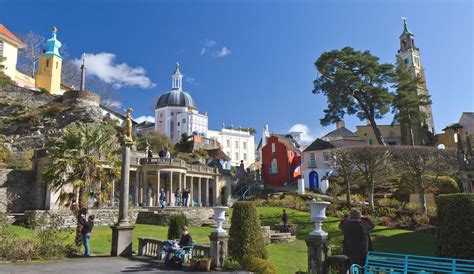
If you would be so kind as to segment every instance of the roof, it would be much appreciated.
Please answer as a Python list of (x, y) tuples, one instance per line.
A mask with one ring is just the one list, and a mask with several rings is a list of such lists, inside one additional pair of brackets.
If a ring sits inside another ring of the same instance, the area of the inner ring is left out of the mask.
[(279, 136), (278, 134), (274, 134), (271, 136), (277, 137), (279, 142), (285, 145), (287, 149), (293, 151), (297, 153), (301, 153), (302, 152), (298, 149), (299, 147), (299, 145), (294, 139), (286, 137), (287, 136)]
[(340, 127), (330, 132), (322, 137), (322, 139), (333, 140), (339, 138), (347, 137), (349, 136), (353, 136), (354, 134), (353, 132), (349, 130), (345, 127)]
[(155, 109), (158, 108), (169, 106), (176, 106), (191, 107), (196, 109), (197, 107), (193, 99), (190, 94), (184, 91), (175, 89), (167, 92), (160, 96), (157, 102)]
[(305, 152), (310, 151), (321, 150), (333, 148), (335, 147), (330, 143), (325, 141), (318, 138), (309, 145), (304, 151)]
[(225, 161), (229, 161), (232, 159), (227, 155), (220, 149), (209, 149), (211, 150), (207, 150), (209, 157), (215, 159), (215, 160), (219, 160), (221, 159)]
[(142, 122), (137, 124), (136, 127), (137, 128), (143, 128), (154, 127), (155, 123), (154, 123), (146, 120)]
[(404, 28), (403, 33), (399, 36), (401, 37), (407, 34), (410, 35), (414, 35), (413, 33), (408, 30), (406, 18), (402, 19), (404, 20)]
[(22, 48), (26, 46), (21, 40), (12, 33), (2, 24), (0, 24), (0, 37), (4, 36), (8, 40), (13, 43), (20, 48)]
[(474, 112), (463, 112), (462, 115), (466, 115), (472, 117), (470, 118), (474, 118)]

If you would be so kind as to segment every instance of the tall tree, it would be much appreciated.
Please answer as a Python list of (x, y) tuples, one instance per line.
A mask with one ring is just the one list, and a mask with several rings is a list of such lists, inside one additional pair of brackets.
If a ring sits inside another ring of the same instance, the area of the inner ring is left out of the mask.
[[(61, 205), (69, 206), (73, 204), (73, 200), (78, 202), (78, 208), (79, 212), (88, 207), (88, 197), (92, 196), (97, 198), (97, 204), (99, 205), (108, 200), (112, 188), (111, 184), (120, 177), (120, 164), (118, 154), (119, 148), (113, 127), (107, 124), (88, 124), (74, 123), (65, 128), (62, 134), (56, 141), (53, 147), (49, 149), (50, 162), (46, 165), (44, 173), (44, 178), (50, 187), (52, 191), (59, 192), (59, 201)], [(76, 244), (81, 245), (81, 227), (78, 216), (76, 235)]]
[(17, 34), (20, 40), (26, 44), (26, 47), (20, 49), (18, 57), (18, 70), (23, 73), (33, 78), (34, 78), (37, 70), (37, 65), (39, 58), (43, 51), (45, 46), (45, 38), (42, 36), (32, 32), (31, 30), (26, 34)]
[(382, 135), (376, 124), (376, 119), (380, 119), (389, 111), (391, 102), (393, 97), (388, 88), (388, 84), (392, 81), (394, 76), (393, 65), (389, 64), (380, 64), (378, 57), (374, 56), (368, 51), (357, 51), (350, 47), (346, 47), (340, 50), (335, 50), (323, 53), (314, 64), (319, 72), (317, 79), (313, 81), (314, 86), (313, 93), (322, 93), (327, 97), (328, 103), (328, 107), (324, 110), (325, 116), (320, 121), (322, 125), (327, 125), (342, 120), (345, 114), (356, 114), (360, 120), (365, 120), (369, 122), (380, 145), (385, 145)]
[(330, 154), (333, 160), (332, 163), (334, 169), (337, 170), (340, 175), (342, 175), (346, 185), (346, 199), (347, 205), (350, 210), (351, 207), (351, 193), (350, 189), (351, 185), (350, 184), (354, 176), (353, 167), (351, 163), (350, 155), (350, 151), (346, 149), (342, 148), (337, 148), (339, 149), (332, 150)]
[(421, 125), (426, 119), (426, 113), (422, 111), (423, 107), (431, 105), (430, 95), (424, 94), (419, 94), (417, 91), (419, 87), (423, 84), (423, 80), (419, 77), (412, 74), (405, 64), (398, 62), (397, 65), (395, 83), (394, 87), (396, 88), (397, 92), (393, 100), (392, 104), (394, 116), (394, 122), (398, 122), (402, 126), (407, 126), (410, 137), (410, 143), (413, 147), (415, 144), (415, 138), (414, 127), (418, 128), (421, 132)]
[(456, 151), (453, 149), (447, 149), (441, 150), (434, 147), (429, 147), (417, 146), (413, 147), (409, 146), (397, 146), (390, 149), (392, 158), (398, 173), (407, 176), (408, 178), (407, 182), (413, 186), (418, 193), (420, 206), (420, 210), (423, 214), (427, 214), (425, 191), (427, 183), (430, 179), (428, 175), (435, 176), (435, 182), (440, 175), (453, 175), (456, 171)]

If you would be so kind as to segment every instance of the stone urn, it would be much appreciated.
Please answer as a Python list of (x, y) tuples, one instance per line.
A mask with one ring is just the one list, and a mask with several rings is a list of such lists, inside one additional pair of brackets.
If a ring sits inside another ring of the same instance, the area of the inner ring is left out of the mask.
[(327, 218), (326, 215), (326, 209), (330, 202), (321, 201), (317, 201), (314, 199), (310, 202), (309, 202), (311, 209), (311, 220), (315, 222), (315, 230), (310, 233), (310, 235), (317, 236), (327, 236), (328, 234), (322, 230), (322, 225), (323, 221)]
[(227, 212), (228, 208), (229, 207), (223, 206), (215, 206), (217, 207), (213, 207), (214, 213), (214, 219), (217, 223), (217, 227), (214, 231), (214, 232), (219, 233), (223, 233), (227, 232), (222, 228), (222, 225), (225, 220), (225, 213)]

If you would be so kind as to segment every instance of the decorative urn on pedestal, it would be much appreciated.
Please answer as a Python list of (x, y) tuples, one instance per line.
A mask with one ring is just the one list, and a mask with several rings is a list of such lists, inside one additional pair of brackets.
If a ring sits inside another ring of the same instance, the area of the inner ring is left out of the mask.
[(214, 220), (218, 223), (217, 227), (214, 231), (214, 232), (219, 233), (223, 233), (227, 232), (222, 228), (222, 225), (225, 220), (225, 213), (227, 212), (228, 208), (229, 207), (223, 206), (215, 206), (217, 207), (213, 207), (214, 213)]
[(328, 234), (322, 230), (322, 222), (327, 218), (326, 215), (326, 209), (330, 202), (321, 201), (317, 201), (314, 199), (310, 202), (309, 202), (311, 209), (311, 218), (315, 223), (315, 230), (310, 233), (310, 235), (317, 236), (327, 236)]

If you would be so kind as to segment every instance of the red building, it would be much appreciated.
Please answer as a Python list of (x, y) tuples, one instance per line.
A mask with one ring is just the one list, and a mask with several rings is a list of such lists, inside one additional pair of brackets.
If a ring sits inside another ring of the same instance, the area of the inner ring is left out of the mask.
[(280, 187), (286, 184), (290, 185), (297, 182), (297, 181), (301, 176), (301, 153), (297, 146), (299, 146), (295, 140), (290, 136), (271, 135), (267, 140), (267, 144), (262, 149), (262, 156), (261, 163), (262, 161), (261, 172), (264, 184), (268, 184), (276, 187)]

